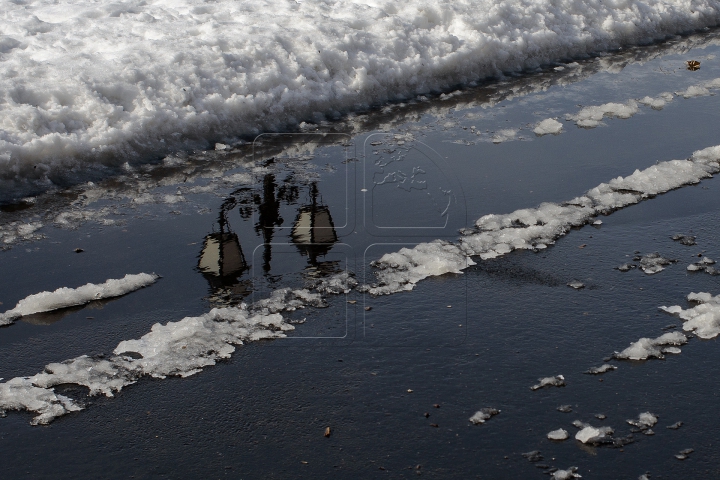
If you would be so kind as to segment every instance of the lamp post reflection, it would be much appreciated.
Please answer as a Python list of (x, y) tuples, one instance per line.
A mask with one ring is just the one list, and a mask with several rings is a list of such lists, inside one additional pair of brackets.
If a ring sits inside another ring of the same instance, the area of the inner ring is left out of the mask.
[(226, 216), (228, 211), (235, 207), (237, 201), (232, 197), (223, 203), (219, 217), (219, 232), (211, 233), (205, 237), (202, 250), (199, 257), (197, 268), (207, 280), (211, 289), (210, 301), (214, 303), (227, 304), (236, 303), (249, 294), (251, 290), (250, 280), (240, 281), (239, 278), (248, 267), (237, 235), (229, 230)]
[(302, 255), (306, 255), (310, 264), (316, 267), (318, 257), (326, 255), (332, 247), (338, 240), (330, 212), (328, 207), (318, 202), (318, 192), (317, 185), (314, 181), (310, 187), (311, 203), (300, 208), (291, 232), (291, 238)]
[(244, 188), (235, 192), (222, 203), (218, 220), (219, 231), (206, 235), (198, 260), (197, 269), (209, 283), (211, 293), (208, 298), (213, 304), (227, 305), (240, 303), (252, 290), (253, 282), (251, 278), (240, 279), (249, 268), (238, 237), (229, 227), (227, 217), (237, 206), (240, 217), (248, 219), (255, 208), (259, 218), (253, 228), (262, 243), (262, 267), (265, 277), (271, 274), (273, 239), (280, 230), (276, 228), (284, 223), (280, 212), (287, 205), (296, 208), (297, 215), (289, 234), (290, 239), (301, 255), (308, 258), (307, 274), (314, 276), (335, 273), (337, 261), (319, 262), (319, 257), (326, 256), (338, 239), (329, 207), (322, 203), (316, 182), (309, 184), (309, 203), (298, 207), (299, 187), (288, 183), (277, 187), (274, 174), (266, 174), (261, 185), (253, 189)]

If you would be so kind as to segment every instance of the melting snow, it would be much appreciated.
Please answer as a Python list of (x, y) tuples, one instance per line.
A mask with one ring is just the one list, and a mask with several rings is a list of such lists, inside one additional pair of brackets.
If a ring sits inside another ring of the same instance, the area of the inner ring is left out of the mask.
[(667, 352), (663, 347), (675, 345), (682, 345), (687, 343), (687, 337), (680, 332), (668, 332), (654, 339), (648, 338), (642, 338), (632, 344), (627, 348), (621, 352), (615, 353), (614, 357), (619, 359), (642, 360), (650, 358), (664, 358), (663, 353), (680, 353), (675, 351)]
[(92, 301), (120, 296), (150, 285), (156, 282), (159, 276), (154, 274), (141, 273), (139, 274), (129, 274), (121, 279), (110, 279), (101, 284), (95, 284), (89, 283), (76, 289), (64, 287), (51, 292), (47, 291), (32, 295), (20, 300), (14, 308), (0, 315), (0, 325), (6, 325), (23, 316), (86, 304)]
[(684, 320), (683, 330), (690, 332), (694, 332), (698, 337), (706, 339), (714, 338), (720, 334), (720, 295), (714, 297), (708, 293), (692, 293), (687, 296), (688, 301), (697, 303), (699, 304), (689, 309), (684, 309), (679, 306), (663, 307), (659, 308)]

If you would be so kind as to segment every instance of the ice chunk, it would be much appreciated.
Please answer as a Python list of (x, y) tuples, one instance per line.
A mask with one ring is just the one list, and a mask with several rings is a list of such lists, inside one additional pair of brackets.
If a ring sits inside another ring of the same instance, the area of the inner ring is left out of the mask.
[(497, 144), (509, 141), (515, 140), (519, 131), (516, 129), (503, 129), (494, 133), (492, 138), (492, 142)]
[(578, 469), (577, 467), (570, 467), (564, 470), (560, 469), (554, 472), (552, 478), (554, 480), (570, 480), (576, 478), (582, 478), (581, 474), (576, 473)]
[(565, 386), (564, 375), (556, 375), (558, 376), (540, 378), (539, 383), (530, 387), (531, 390), (537, 390), (549, 386), (555, 386), (560, 387)]
[(640, 267), (644, 273), (650, 275), (658, 273), (663, 270), (665, 266), (672, 264), (677, 262), (677, 260), (669, 259), (662, 257), (659, 253), (655, 252), (643, 256), (639, 258), (640, 263)]
[(536, 450), (520, 454), (531, 462), (537, 462), (542, 460), (543, 458), (540, 451)]
[(633, 99), (623, 104), (617, 103), (609, 103), (598, 106), (591, 106), (582, 108), (576, 115), (568, 115), (567, 118), (576, 122), (579, 127), (588, 128), (593, 128), (598, 126), (604, 117), (615, 117), (625, 119), (632, 117), (638, 110), (637, 104)]
[(676, 430), (680, 428), (683, 424), (682, 420), (677, 422), (665, 428), (670, 429)]
[(605, 363), (607, 364), (604, 364), (599, 367), (593, 367), (583, 373), (589, 374), (593, 374), (593, 375), (605, 373), (609, 371), (617, 369), (617, 367), (613, 365), (609, 364)]
[(549, 134), (557, 135), (561, 133), (563, 128), (562, 123), (552, 118), (547, 119), (543, 120), (537, 124), (533, 131), (536, 135), (541, 136)]
[(649, 412), (640, 413), (637, 420), (629, 419), (627, 423), (641, 429), (646, 429), (651, 427), (655, 425), (658, 420), (658, 416)]
[(489, 407), (486, 407), (476, 412), (469, 420), (472, 423), (476, 425), (484, 423), (493, 416), (499, 414), (501, 411), (497, 409)]
[(621, 352), (615, 354), (614, 356), (619, 359), (642, 360), (650, 358), (664, 358), (661, 347), (669, 345), (681, 345), (687, 343), (687, 337), (680, 332), (668, 332), (654, 339), (648, 338), (642, 338), (632, 344), (627, 348)]
[(622, 272), (626, 272), (632, 269), (637, 268), (637, 265), (629, 263), (626, 263), (615, 268), (618, 270)]
[(660, 309), (677, 316), (684, 321), (683, 330), (694, 332), (698, 337), (706, 339), (714, 338), (720, 334), (720, 295), (714, 297), (708, 293), (692, 293), (687, 296), (688, 301), (696, 302), (699, 304), (691, 308), (685, 309), (679, 306), (660, 307)]
[(568, 286), (575, 289), (581, 289), (585, 287), (585, 285), (581, 282), (577, 280), (574, 280), (566, 284)]
[(553, 440), (559, 441), (566, 440), (569, 436), (568, 432), (561, 428), (560, 429), (554, 430), (548, 433), (547, 436), (548, 439)]
[(700, 261), (689, 265), (687, 268), (688, 271), (703, 271), (711, 275), (719, 275), (720, 273), (717, 269), (711, 266), (717, 262), (707, 257), (703, 257)]
[(69, 307), (81, 305), (97, 300), (121, 296), (152, 284), (156, 282), (159, 276), (155, 274), (139, 273), (141, 274), (128, 274), (121, 279), (110, 279), (101, 284), (95, 284), (89, 283), (76, 289), (64, 287), (51, 292), (47, 291), (31, 295), (19, 301), (14, 308), (0, 315), (0, 325), (6, 325), (11, 323), (16, 319), (30, 314), (46, 312)]
[(694, 236), (680, 234), (676, 234), (671, 237), (674, 241), (680, 242), (681, 244), (689, 246), (696, 245), (696, 237)]
[(557, 406), (557, 410), (563, 413), (571, 413), (572, 411), (572, 406), (570, 405), (562, 405), (558, 407)]
[(615, 431), (610, 427), (601, 427), (597, 428), (590, 426), (586, 426), (575, 434), (575, 439), (585, 444), (589, 443), (591, 444), (608, 443), (609, 437)]

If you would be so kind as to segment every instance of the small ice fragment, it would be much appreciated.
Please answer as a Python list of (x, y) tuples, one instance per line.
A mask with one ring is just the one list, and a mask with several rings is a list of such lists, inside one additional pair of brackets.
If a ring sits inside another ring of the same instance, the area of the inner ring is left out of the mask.
[(705, 339), (709, 339), (720, 335), (720, 295), (713, 297), (710, 293), (702, 293), (690, 293), (687, 298), (690, 302), (696, 302), (699, 304), (691, 308), (684, 309), (679, 306), (664, 307), (660, 307), (660, 309), (677, 316), (685, 321), (682, 329), (689, 332), (693, 332), (699, 337)]
[(572, 411), (572, 406), (570, 405), (562, 405), (558, 407), (557, 406), (557, 411), (564, 413), (571, 413)]
[(683, 424), (682, 420), (677, 422), (665, 428), (670, 429), (676, 430), (680, 428)]
[(689, 455), (689, 454), (694, 452), (694, 449), (690, 448), (680, 451), (679, 453), (685, 455)]
[(535, 450), (530, 452), (522, 453), (521, 455), (531, 462), (537, 462), (542, 460), (543, 458), (540, 451)]
[(575, 280), (574, 280), (570, 282), (566, 285), (575, 289), (581, 289), (585, 287), (585, 286), (582, 282)]
[(586, 426), (578, 432), (575, 436), (576, 440), (586, 444), (589, 443), (593, 444), (600, 443), (604, 443), (613, 432), (613, 429), (609, 427), (603, 427), (597, 428), (590, 426)]
[(626, 272), (632, 269), (637, 268), (636, 264), (626, 263), (615, 268), (618, 270), (622, 272)]
[(667, 354), (679, 354), (681, 353), (681, 349), (676, 347), (667, 347), (663, 349), (662, 348), (662, 353)]
[(560, 429), (554, 430), (548, 433), (547, 436), (548, 439), (553, 440), (559, 441), (566, 440), (569, 436), (568, 432), (561, 428)]
[(533, 390), (537, 390), (544, 387), (549, 386), (556, 386), (558, 387), (565, 386), (564, 377), (563, 375), (558, 375), (553, 377), (547, 377), (538, 379), (539, 383), (530, 387), (532, 391)]
[(683, 460), (687, 459), (687, 455), (680, 454), (676, 454), (675, 457), (676, 458), (679, 460)]
[(711, 265), (716, 263), (715, 261), (707, 257), (703, 257), (701, 261), (698, 263), (701, 263), (707, 265)]
[(572, 425), (579, 429), (582, 429), (587, 427), (590, 425), (578, 420), (574, 420), (572, 423)]
[(648, 429), (643, 431), (643, 434), (649, 436), (655, 435), (655, 432), (651, 429), (650, 428)]
[(694, 236), (680, 234), (676, 234), (671, 237), (673, 241), (675, 241), (679, 242), (684, 245), (689, 246), (697, 245), (696, 244), (696, 237)]
[(230, 148), (228, 145), (220, 143), (216, 143), (214, 148), (215, 148), (216, 151), (220, 151), (225, 150)]
[(578, 469), (577, 467), (571, 467), (566, 470), (558, 470), (553, 473), (552, 480), (569, 480), (575, 478), (581, 478), (581, 475), (576, 473)]
[(704, 270), (704, 268), (695, 264), (690, 264), (687, 268), (688, 271), (697, 271)]
[(602, 220), (598, 220), (600, 219), (596, 220), (591, 224), (597, 226), (598, 226), (603, 224)]
[(593, 375), (605, 373), (605, 372), (617, 369), (617, 367), (613, 365), (609, 364), (605, 363), (607, 364), (604, 364), (599, 367), (593, 367), (583, 373), (589, 374), (593, 374)]
[(549, 118), (542, 121), (537, 124), (533, 131), (537, 136), (541, 136), (549, 134), (557, 135), (561, 133), (563, 128), (562, 123), (552, 118)]
[(653, 414), (649, 412), (645, 412), (640, 414), (637, 420), (627, 420), (627, 423), (636, 427), (640, 428), (644, 430), (653, 426), (657, 423), (658, 419), (657, 415)]
[(655, 252), (642, 256), (640, 259), (640, 266), (644, 273), (651, 275), (659, 272), (665, 269), (664, 267), (673, 263), (677, 262), (677, 260), (669, 259), (662, 257), (659, 253)]
[(648, 474), (643, 474), (638, 477), (638, 480), (650, 480), (650, 478)]
[(471, 417), (470, 417), (469, 421), (476, 425), (484, 423), (493, 416), (499, 414), (501, 411), (497, 409), (489, 407), (485, 407), (478, 411)]
[(606, 415), (602, 414), (596, 414), (595, 417), (601, 420), (603, 420), (607, 418)]

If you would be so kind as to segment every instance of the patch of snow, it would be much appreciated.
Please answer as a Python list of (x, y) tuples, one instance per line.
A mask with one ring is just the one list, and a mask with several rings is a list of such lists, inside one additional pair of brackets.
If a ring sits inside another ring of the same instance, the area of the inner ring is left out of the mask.
[(543, 120), (536, 125), (533, 131), (537, 136), (541, 136), (550, 134), (557, 135), (561, 133), (563, 128), (562, 123), (552, 118), (547, 119)]
[(663, 351), (663, 347), (670, 345), (682, 345), (687, 343), (687, 337), (680, 332), (668, 332), (654, 339), (648, 338), (642, 338), (632, 344), (627, 348), (621, 352), (615, 353), (614, 357), (620, 359), (639, 360), (645, 360), (649, 358), (664, 358)]
[(31, 295), (19, 301), (15, 307), (0, 315), (0, 325), (6, 325), (23, 316), (81, 305), (97, 300), (121, 296), (152, 284), (156, 282), (159, 276), (155, 274), (139, 273), (141, 274), (128, 274), (121, 279), (110, 279), (101, 284), (94, 284), (90, 283), (77, 288), (62, 287), (52, 292), (47, 291)]

